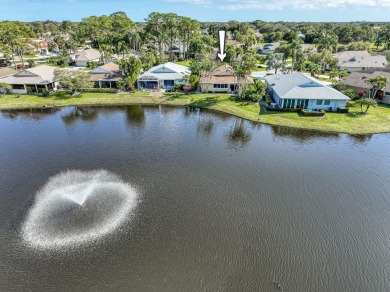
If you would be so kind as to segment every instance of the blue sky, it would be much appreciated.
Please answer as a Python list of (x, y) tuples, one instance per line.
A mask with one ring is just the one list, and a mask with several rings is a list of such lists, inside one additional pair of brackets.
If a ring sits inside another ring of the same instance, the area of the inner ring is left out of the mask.
[(109, 14), (116, 11), (124, 11), (133, 21), (143, 21), (150, 12), (172, 12), (202, 21), (226, 21), (230, 20), (249, 21), (259, 19), (267, 21), (356, 21), (360, 20), (375, 21), (390, 21), (390, 0), (266, 0), (142, 0), (138, 1), (130, 0), (0, 0), (0, 20), (12, 20), (29, 21), (50, 19), (60, 21), (65, 20), (78, 21), (87, 16)]

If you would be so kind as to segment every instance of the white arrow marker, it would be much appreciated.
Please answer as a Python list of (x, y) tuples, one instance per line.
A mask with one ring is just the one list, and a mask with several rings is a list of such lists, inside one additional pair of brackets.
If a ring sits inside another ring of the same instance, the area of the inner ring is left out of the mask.
[(219, 54), (218, 52), (218, 56), (220, 59), (222, 63), (225, 57), (226, 57), (226, 53), (224, 52), (225, 42), (225, 31), (219, 31), (220, 50)]

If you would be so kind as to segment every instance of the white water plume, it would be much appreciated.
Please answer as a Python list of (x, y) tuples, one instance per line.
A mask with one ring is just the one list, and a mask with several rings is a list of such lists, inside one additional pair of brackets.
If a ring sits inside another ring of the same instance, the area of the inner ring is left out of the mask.
[(48, 181), (36, 195), (35, 201), (22, 227), (22, 236), (26, 243), (33, 247), (47, 249), (56, 249), (91, 242), (112, 232), (129, 218), (137, 203), (138, 194), (136, 189), (127, 183), (123, 182), (119, 177), (105, 170), (87, 171), (70, 170), (51, 177)]

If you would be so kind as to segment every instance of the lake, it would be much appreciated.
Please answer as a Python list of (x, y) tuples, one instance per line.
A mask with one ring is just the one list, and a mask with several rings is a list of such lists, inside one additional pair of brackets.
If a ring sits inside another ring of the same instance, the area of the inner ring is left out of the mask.
[[(390, 134), (363, 136), (318, 132), (258, 124), (220, 113), (191, 108), (127, 106), (98, 108), (80, 107), (0, 112), (0, 291), (278, 291), (275, 282), (283, 286), (283, 291), (390, 291)], [(106, 176), (136, 192), (136, 201), (131, 201), (128, 209), (123, 210), (125, 196), (109, 197), (110, 191), (102, 192), (99, 198), (92, 195), (80, 217), (72, 217), (84, 206), (62, 209), (61, 200), (51, 196), (40, 210), (43, 219), (32, 228), (35, 238), (28, 243), (23, 232), (37, 201), (46, 199), (44, 192), (51, 188), (51, 192), (67, 173), (73, 174), (62, 181), (92, 181), (107, 189), (112, 182), (105, 183)], [(94, 225), (91, 238), (84, 234), (87, 230), (75, 228), (87, 222)], [(38, 244), (52, 240), (50, 232), (56, 232), (55, 248)], [(56, 243), (72, 238), (76, 240), (59, 247)], [(65, 217), (70, 226), (55, 225)], [(121, 207), (121, 221), (117, 216)], [(84, 242), (77, 242), (78, 238), (85, 238)]]

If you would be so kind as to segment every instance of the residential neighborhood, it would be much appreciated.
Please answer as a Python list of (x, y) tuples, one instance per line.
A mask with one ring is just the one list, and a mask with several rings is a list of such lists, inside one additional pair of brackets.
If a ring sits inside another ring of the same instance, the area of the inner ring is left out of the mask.
[(171, 0), (121, 1), (71, 0), (0, 0), (0, 292), (51, 291), (114, 292), (118, 291), (163, 292), (219, 291), (246, 292), (390, 292), (390, 0), (284, 1), (272, 0)]
[[(364, 34), (344, 41), (343, 29), (357, 30), (360, 26), (353, 24), (333, 24), (333, 31), (316, 25), (273, 25), (261, 22), (244, 23), (232, 22), (226, 23), (203, 23), (174, 14), (152, 13), (143, 24), (136, 24), (121, 11), (108, 16), (88, 17), (77, 23), (63, 23), (58, 27), (52, 22), (45, 32), (36, 33), (36, 23), (28, 24), (0, 23), (4, 31), (20, 26), (24, 27), (15, 45), (4, 37), (0, 49), (3, 56), (0, 72), (0, 83), (3, 87), (2, 91), (14, 94), (34, 94), (49, 95), (70, 88), (73, 95), (93, 88), (97, 94), (100, 90), (111, 90), (111, 93), (140, 91), (177, 92), (203, 94), (228, 94), (237, 100), (246, 100), (250, 102), (264, 102), (264, 110), (302, 109), (306, 111), (348, 112), (349, 102), (360, 97), (363, 102), (384, 104), (389, 103), (389, 76), (387, 72), (390, 42), (385, 38), (390, 26), (383, 24), (374, 28), (363, 26), (374, 42), (371, 46), (368, 40), (364, 40)], [(220, 41), (217, 33), (222, 30), (226, 31), (225, 58), (219, 60)], [(171, 27), (168, 35), (162, 34), (168, 23)], [(113, 36), (111, 40), (103, 35)], [(155, 25), (156, 21), (160, 23), (160, 27)], [(105, 26), (99, 19), (106, 21)]]

